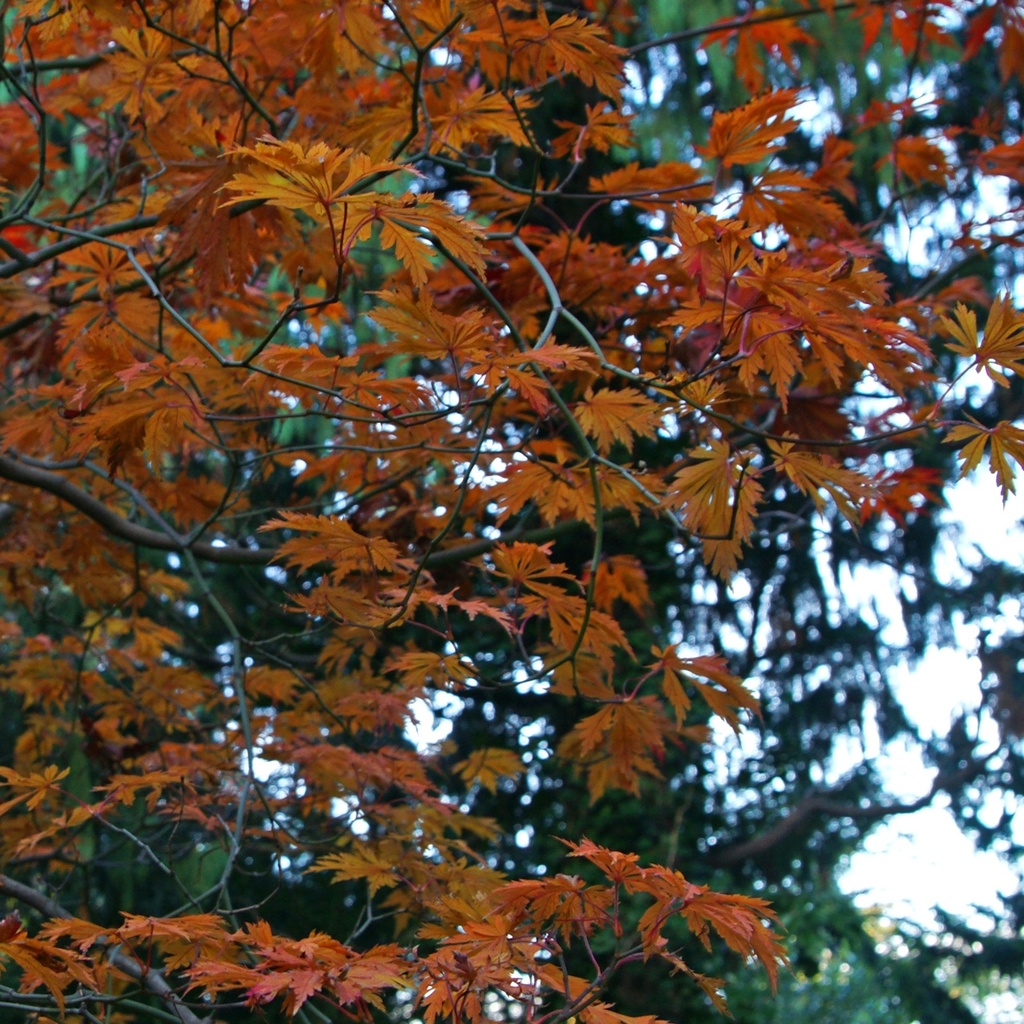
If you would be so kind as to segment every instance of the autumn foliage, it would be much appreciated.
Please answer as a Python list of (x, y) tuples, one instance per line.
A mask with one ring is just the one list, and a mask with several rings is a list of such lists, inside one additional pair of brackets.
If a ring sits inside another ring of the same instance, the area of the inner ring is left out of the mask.
[[(536, 1024), (622, 1024), (634, 1018), (602, 997), (610, 976), (632, 962), (675, 973), (725, 1010), (719, 981), (691, 966), (712, 943), (759, 962), (773, 982), (786, 957), (769, 905), (754, 896), (717, 893), (678, 870), (568, 834), (564, 861), (535, 876), (507, 879), (490, 851), (504, 824), (475, 812), (476, 796), (559, 776), (581, 780), (591, 802), (659, 780), (666, 750), (713, 742), (712, 717), (740, 731), (759, 701), (720, 652), (647, 628), (649, 552), (629, 540), (652, 522), (728, 582), (781, 492), (805, 497), (807, 517), (835, 508), (855, 527), (882, 516), (896, 523), (936, 499), (934, 474), (888, 457), (928, 434), (958, 446), (963, 471), (990, 466), (1005, 496), (1024, 457), (1024, 432), (1012, 423), (953, 420), (939, 352), (1003, 386), (1024, 372), (1024, 320), (1008, 299), (958, 279), (924, 296), (895, 296), (876, 260), (880, 244), (848, 215), (857, 131), (827, 135), (814, 167), (788, 156), (806, 94), (773, 86), (769, 70), (814, 44), (814, 26), (839, 20), (869, 48), (884, 37), (909, 55), (995, 46), (1004, 77), (1021, 74), (1024, 18), (1017, 3), (836, 2), (783, 4), (790, 17), (726, 16), (696, 41), (733, 59), (751, 99), (714, 116), (694, 162), (633, 158), (628, 3), (583, 0), (563, 10), (522, 0), (251, 0), (25, 0), (4, 4), (0, 123), (0, 328), (5, 379), (0, 419), (0, 634), (4, 711), (20, 724), (1, 777), (0, 890), (21, 908), (0, 921), (4, 1003), (39, 1014), (214, 1021), (247, 1007), (321, 1019), (404, 1012), (410, 1019), (477, 1024), (511, 1004)], [(893, 130), (886, 173), (895, 192), (949, 188), (965, 174), (1021, 181), (1024, 143), (1002, 141), (991, 110), (955, 132), (914, 134), (912, 109), (894, 102), (870, 115)], [(576, 709), (548, 759), (524, 759), (515, 742), (456, 755), (442, 736), (411, 742), (409, 722), (491, 693), (518, 693), (525, 727), (533, 700)], [(352, 919), (289, 935), (260, 902), (310, 871), (354, 893)], [(619, 245), (591, 232), (592, 221), (625, 211), (644, 236)], [(979, 216), (957, 243), (979, 251), (1003, 238)], [(577, 97), (572, 120), (548, 114), (556, 92)], [(113, 886), (119, 870), (139, 872), (146, 884)]]

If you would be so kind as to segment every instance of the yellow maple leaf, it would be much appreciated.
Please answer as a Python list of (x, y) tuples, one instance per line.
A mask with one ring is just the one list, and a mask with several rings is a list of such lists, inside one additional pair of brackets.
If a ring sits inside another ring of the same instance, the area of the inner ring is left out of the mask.
[(687, 527), (704, 542), (703, 557), (717, 575), (727, 578), (734, 572), (743, 546), (753, 532), (756, 510), (762, 495), (762, 488), (749, 464), (751, 455), (748, 451), (733, 452), (724, 440), (714, 438), (706, 448), (697, 449), (690, 453), (694, 461), (676, 474), (667, 498), (668, 504), (679, 510)]
[(976, 367), (984, 370), (991, 380), (1001, 387), (1009, 387), (1009, 380), (1002, 370), (1024, 377), (1024, 316), (1013, 308), (1006, 294), (997, 297), (990, 309), (983, 336), (979, 338), (976, 314), (963, 303), (957, 303), (953, 319), (943, 316), (939, 320), (954, 340), (949, 347), (954, 351), (974, 360)]
[(684, 682), (693, 686), (715, 714), (727, 722), (734, 731), (738, 732), (740, 724), (736, 709), (748, 710), (760, 715), (760, 704), (758, 698), (745, 688), (741, 679), (730, 671), (721, 656), (681, 657), (674, 646), (668, 646), (663, 650), (653, 646), (651, 651), (657, 660), (653, 669), (662, 669), (662, 690), (674, 708), (677, 728), (683, 723), (691, 706), (691, 700), (684, 687)]
[(825, 494), (831, 497), (842, 514), (854, 526), (860, 525), (859, 505), (869, 492), (870, 482), (860, 474), (846, 468), (825, 455), (796, 449), (793, 442), (769, 441), (769, 447), (775, 459), (776, 469), (780, 470), (805, 494), (810, 497), (819, 512), (825, 508)]
[(586, 85), (593, 87), (617, 104), (621, 102), (621, 69), (625, 51), (606, 40), (604, 27), (576, 15), (564, 14), (551, 24), (543, 7), (538, 7), (536, 25), (523, 24), (532, 42), (540, 44), (543, 48), (545, 59), (561, 73), (573, 74)]
[(367, 845), (361, 843), (351, 852), (332, 853), (320, 858), (309, 870), (314, 871), (331, 871), (333, 881), (344, 881), (356, 879), (365, 879), (372, 897), (382, 888), (393, 888), (400, 883), (395, 863), (387, 857), (383, 857)]
[(398, 568), (399, 552), (395, 545), (383, 538), (366, 536), (357, 532), (347, 520), (331, 517), (285, 512), (265, 524), (260, 530), (288, 529), (301, 532), (303, 536), (284, 541), (278, 550), (278, 556), (294, 566), (304, 570), (323, 562), (331, 564), (336, 575), (363, 570), (390, 572)]
[(797, 101), (797, 90), (785, 89), (765, 94), (732, 111), (715, 113), (706, 146), (696, 148), (707, 158), (718, 160), (722, 167), (751, 164), (764, 159), (777, 147), (784, 136), (797, 126), (797, 120), (786, 116)]
[(252, 165), (248, 171), (238, 173), (223, 187), (238, 194), (220, 204), (228, 206), (254, 199), (262, 200), (270, 205), (317, 214), (368, 186), (378, 176), (402, 169), (400, 165), (390, 161), (373, 161), (367, 155), (348, 149), (338, 149), (323, 142), (316, 142), (305, 148), (297, 142), (263, 136), (254, 147), (240, 147), (234, 152), (249, 157)]
[(392, 332), (399, 340), (403, 354), (421, 355), (432, 360), (451, 359), (456, 367), (460, 368), (464, 362), (484, 359), (494, 343), (486, 318), (477, 310), (467, 310), (454, 317), (437, 309), (428, 293), (422, 293), (415, 297), (403, 292), (389, 291), (375, 293), (382, 303), (371, 310), (370, 315), (377, 324)]
[(13, 769), (0, 767), (0, 783), (16, 791), (23, 791), (18, 795), (0, 805), (0, 815), (24, 801), (30, 810), (39, 806), (49, 793), (57, 791), (56, 784), (69, 774), (69, 769), (60, 769), (55, 765), (48, 765), (42, 773), (31, 773), (23, 776)]
[(519, 146), (529, 146), (530, 142), (523, 128), (521, 112), (535, 104), (529, 97), (517, 98), (518, 114), (511, 106), (508, 99), (500, 93), (488, 90), (483, 84), (468, 92), (451, 88), (448, 82), (436, 87), (440, 95), (437, 103), (431, 103), (431, 125), (434, 135), (434, 144), (440, 149), (460, 153), (470, 144), (484, 141), (492, 137), (497, 137)]
[(122, 102), (124, 114), (130, 119), (157, 118), (163, 112), (162, 96), (179, 88), (187, 66), (196, 67), (195, 57), (186, 58), (182, 67), (172, 59), (172, 39), (155, 28), (145, 27), (140, 28), (116, 27), (111, 30), (111, 38), (121, 49), (109, 56), (108, 62), (112, 70), (109, 92), (109, 103)]
[(577, 764), (586, 774), (588, 789), (593, 803), (609, 788), (617, 788), (638, 794), (641, 775), (662, 777), (655, 760), (664, 754), (664, 736), (670, 725), (658, 711), (656, 702), (651, 698), (641, 698), (630, 701), (610, 703), (582, 719), (563, 739), (558, 748), (560, 757)]
[(375, 196), (373, 215), (382, 224), (381, 239), (384, 245), (394, 249), (396, 255), (408, 269), (414, 285), (421, 286), (426, 284), (428, 270), (433, 267), (436, 248), (440, 245), (447, 254), (464, 263), (480, 276), (484, 273), (484, 253), (481, 231), (477, 226), (459, 216), (446, 204), (426, 193), (417, 197), (411, 194), (398, 198), (388, 195)]
[(996, 476), (1004, 504), (1011, 493), (1016, 493), (1016, 483), (1017, 467), (1024, 467), (1024, 431), (1003, 420), (990, 429), (973, 422), (955, 425), (944, 440), (948, 443), (966, 442), (958, 453), (961, 479), (977, 467), (987, 447), (990, 471)]
[(594, 438), (599, 448), (607, 453), (617, 441), (629, 448), (634, 437), (651, 431), (659, 425), (663, 414), (661, 408), (641, 394), (632, 390), (614, 390), (606, 388), (595, 392), (588, 389), (583, 401), (576, 405), (574, 411), (581, 426), (587, 434)]
[(475, 749), (470, 757), (457, 763), (454, 770), (467, 785), (479, 784), (492, 793), (496, 793), (499, 780), (503, 778), (513, 778), (523, 773), (524, 765), (519, 756), (512, 751), (500, 748), (488, 747)]
[(644, 615), (650, 604), (650, 599), (646, 573), (639, 559), (635, 556), (627, 554), (605, 556), (598, 564), (594, 584), (594, 599), (597, 608), (608, 613), (612, 613), (616, 601), (620, 600), (633, 609), (638, 616)]
[(899, 174), (914, 183), (928, 182), (942, 187), (946, 186), (951, 169), (945, 153), (938, 143), (927, 138), (916, 136), (904, 136), (896, 140), (892, 153), (885, 156), (881, 162), (891, 160)]

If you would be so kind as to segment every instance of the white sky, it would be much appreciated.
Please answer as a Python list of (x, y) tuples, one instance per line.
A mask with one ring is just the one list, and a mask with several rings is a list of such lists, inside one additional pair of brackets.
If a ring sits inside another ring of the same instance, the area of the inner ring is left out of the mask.
[[(999, 911), (998, 893), (1016, 893), (1023, 864), (1015, 870), (994, 853), (979, 853), (938, 799), (931, 807), (881, 823), (866, 839), (863, 850), (854, 855), (840, 882), (843, 891), (860, 894), (856, 900), (862, 907), (879, 907), (930, 928), (936, 923), (931, 908), (938, 906), (981, 927), (985, 921), (974, 912), (975, 906)], [(930, 649), (914, 672), (905, 672), (898, 693), (912, 722), (926, 735), (942, 735), (960, 709), (978, 707), (981, 700), (979, 660), (972, 653), (977, 640), (977, 630), (962, 630), (958, 648)], [(959, 523), (956, 552), (970, 564), (972, 548), (1019, 565), (1024, 559), (1024, 498), (1013, 495), (1004, 509), (994, 478), (985, 471), (946, 491), (950, 508), (945, 518), (953, 526)], [(887, 750), (885, 761), (893, 794), (911, 800), (927, 791), (931, 776), (913, 751)], [(1024, 806), (1017, 802), (1014, 838), (1024, 843)], [(988, 805), (979, 813), (983, 822), (993, 825), (1002, 806)], [(1002, 629), (1019, 632), (1020, 622), (992, 622), (996, 635)], [(994, 722), (982, 725), (981, 737), (995, 744)]]

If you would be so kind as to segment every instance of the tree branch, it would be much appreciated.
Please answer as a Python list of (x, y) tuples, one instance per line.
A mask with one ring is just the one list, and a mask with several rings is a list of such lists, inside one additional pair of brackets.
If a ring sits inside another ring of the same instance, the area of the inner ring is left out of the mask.
[[(627, 50), (631, 56), (658, 47), (685, 41), (718, 32), (743, 29), (751, 26), (785, 20), (794, 20), (818, 14), (828, 13), (832, 15), (854, 9), (860, 6), (855, 0), (846, 0), (846, 2), (835, 3), (830, 7), (822, 6), (800, 10), (771, 11), (765, 14), (748, 15), (720, 21), (682, 30), (633, 45)], [(869, 6), (887, 7), (893, 4), (895, 0), (869, 0)]]
[(64, 57), (55, 59), (8, 62), (3, 65), (3, 75), (11, 77), (28, 77), (34, 75), (55, 72), (87, 70), (97, 66), (107, 57), (104, 53), (77, 57)]
[(133, 523), (119, 515), (98, 499), (57, 473), (30, 466), (10, 456), (0, 455), (0, 478), (27, 485), (54, 495), (72, 506), (99, 524), (111, 535), (141, 547), (179, 553), (189, 550), (198, 557), (210, 561), (231, 564), (265, 565), (273, 558), (273, 551), (261, 548), (243, 548), (236, 545), (220, 545), (197, 540), (179, 539), (162, 532)]
[[(79, 232), (72, 237), (66, 238), (27, 255), (25, 260), (13, 259), (0, 264), (0, 279), (9, 278), (65, 253), (81, 247), (92, 239), (82, 239)], [(104, 238), (152, 227), (158, 223), (158, 217), (154, 215), (141, 215), (130, 219), (110, 224), (100, 225), (90, 229), (87, 234)], [(67, 230), (53, 226), (50, 230), (58, 231)]]
[[(171, 988), (160, 971), (146, 966), (116, 949), (110, 949), (108, 953), (108, 960), (115, 968), (139, 982), (144, 989), (167, 1004), (184, 1024), (204, 1024), (203, 1020), (186, 1006)], [(37, 890), (0, 873), (0, 892), (36, 910), (50, 918), (71, 919), (75, 917), (58, 903)]]
[[(218, 544), (185, 537), (179, 537), (129, 521), (111, 509), (106, 504), (58, 473), (28, 465), (15, 457), (0, 454), (0, 478), (52, 494), (84, 514), (104, 528), (110, 535), (139, 547), (182, 554), (189, 551), (196, 557), (212, 563), (260, 566), (270, 564), (276, 553), (276, 547), (245, 548), (235, 544)], [(474, 539), (432, 552), (422, 561), (425, 568), (455, 564), (488, 552), (499, 544), (518, 540), (531, 543), (544, 543), (587, 526), (579, 520), (566, 520), (552, 525), (528, 530), (512, 529), (492, 538)]]
[(912, 813), (929, 805), (937, 795), (978, 775), (984, 769), (981, 762), (968, 760), (965, 766), (955, 772), (938, 774), (927, 793), (913, 801), (863, 805), (845, 802), (836, 797), (842, 792), (839, 788), (823, 792), (819, 790), (808, 793), (778, 821), (765, 831), (748, 839), (712, 852), (708, 859), (714, 866), (728, 867), (762, 856), (784, 842), (820, 815), (832, 818), (845, 818), (870, 823), (894, 816)]

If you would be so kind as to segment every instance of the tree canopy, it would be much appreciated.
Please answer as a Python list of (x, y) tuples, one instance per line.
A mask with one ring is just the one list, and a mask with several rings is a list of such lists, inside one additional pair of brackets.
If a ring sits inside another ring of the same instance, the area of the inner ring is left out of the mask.
[[(259, 1019), (646, 1024), (729, 1007), (742, 1019), (820, 1019), (823, 998), (865, 1018), (975, 1020), (959, 993), (1019, 982), (1024, 908), (1018, 896), (986, 934), (949, 920), (941, 937), (868, 922), (836, 888), (836, 873), (873, 824), (942, 800), (981, 847), (1014, 858), (1013, 800), (1023, 791), (1020, 567), (951, 551), (943, 488), (977, 469), (1009, 497), (1024, 459), (1024, 316), (1016, 308), (1022, 237), (1024, 9), (1016, 0), (793, 0), (777, 3), (473, 0), (24, 0), (1, 3), (0, 326), (4, 377), (0, 421), (0, 894), (0, 1011), (8, 1018), (204, 1022)], [(896, 671), (936, 644), (960, 643), (975, 631), (982, 696), (936, 736), (920, 731), (901, 701)], [(912, 744), (932, 770), (930, 789), (911, 800), (892, 794), (878, 757), (895, 740)], [(784, 995), (773, 1010), (746, 961)]]

